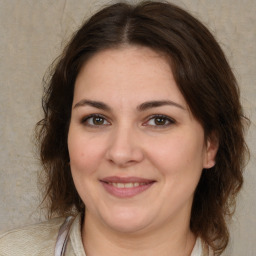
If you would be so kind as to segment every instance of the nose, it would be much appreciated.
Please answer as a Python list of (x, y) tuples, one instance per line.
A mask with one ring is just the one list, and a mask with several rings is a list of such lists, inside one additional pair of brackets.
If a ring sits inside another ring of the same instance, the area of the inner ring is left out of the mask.
[(142, 147), (141, 141), (137, 132), (132, 129), (119, 127), (121, 128), (119, 128), (114, 130), (111, 135), (108, 148), (106, 154), (107, 160), (114, 164), (119, 166), (122, 167), (126, 167), (142, 161), (144, 157), (144, 153)]

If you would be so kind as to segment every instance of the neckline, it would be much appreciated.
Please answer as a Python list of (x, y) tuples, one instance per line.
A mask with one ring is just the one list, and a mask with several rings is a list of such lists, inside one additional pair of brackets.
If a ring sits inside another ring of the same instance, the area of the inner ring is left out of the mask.
[[(82, 240), (82, 236), (81, 231), (82, 222), (81, 218), (82, 218), (81, 214), (78, 214), (73, 220), (69, 228), (70, 231), (68, 235), (69, 235), (70, 240), (72, 248), (76, 256), (86, 256)], [(198, 237), (195, 244), (191, 254), (189, 255), (192, 256), (203, 256), (203, 246), (201, 238)]]

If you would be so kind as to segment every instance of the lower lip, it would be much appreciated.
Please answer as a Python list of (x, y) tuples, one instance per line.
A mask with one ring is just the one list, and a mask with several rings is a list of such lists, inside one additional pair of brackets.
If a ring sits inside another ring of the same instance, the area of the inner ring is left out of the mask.
[(128, 198), (133, 197), (145, 191), (150, 188), (153, 184), (154, 182), (148, 184), (142, 185), (136, 187), (126, 188), (118, 188), (113, 186), (113, 185), (103, 182), (102, 183), (103, 187), (105, 188), (107, 192), (116, 197), (123, 198)]

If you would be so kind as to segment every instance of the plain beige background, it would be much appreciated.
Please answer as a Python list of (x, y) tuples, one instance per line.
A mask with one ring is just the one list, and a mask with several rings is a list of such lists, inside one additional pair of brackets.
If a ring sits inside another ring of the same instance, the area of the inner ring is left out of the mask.
[[(56, 58), (74, 30), (81, 24), (83, 20), (109, 1), (77, 0), (60, 0), (56, 1), (44, 0), (0, 0), (0, 48), (0, 153), (0, 230), (4, 230), (41, 220), (43, 216), (38, 207), (40, 201), (36, 183), (37, 173), (40, 169), (33, 144), (33, 133), (34, 125), (41, 117), (42, 78), (51, 62)], [(256, 239), (256, 175), (255, 171), (256, 159), (256, 100), (256, 0), (174, 0), (173, 2), (188, 10), (202, 21), (214, 34), (224, 50), (237, 77), (241, 90), (241, 98), (246, 112), (252, 122), (247, 138), (248, 143), (251, 150), (251, 159), (245, 173), (245, 184), (237, 205), (237, 210), (231, 226), (231, 244), (228, 255), (239, 256), (256, 256), (254, 246)]]

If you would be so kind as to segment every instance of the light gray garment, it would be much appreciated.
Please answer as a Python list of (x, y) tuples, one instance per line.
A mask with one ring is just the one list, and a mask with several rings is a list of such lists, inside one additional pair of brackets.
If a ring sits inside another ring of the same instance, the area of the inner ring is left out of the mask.
[[(64, 218), (55, 218), (48, 221), (22, 228), (13, 230), (0, 235), (0, 256), (26, 256), (30, 255), (37, 256), (44, 256), (55, 255), (55, 249), (59, 231), (65, 220)], [(68, 236), (65, 250), (65, 256), (86, 256), (83, 245), (81, 235), (81, 217), (79, 214), (73, 221), (69, 231), (67, 232)], [(203, 252), (201, 239), (197, 239), (197, 240), (192, 253), (191, 256), (207, 256)], [(58, 246), (60, 247), (65, 246), (65, 239), (63, 236)]]

